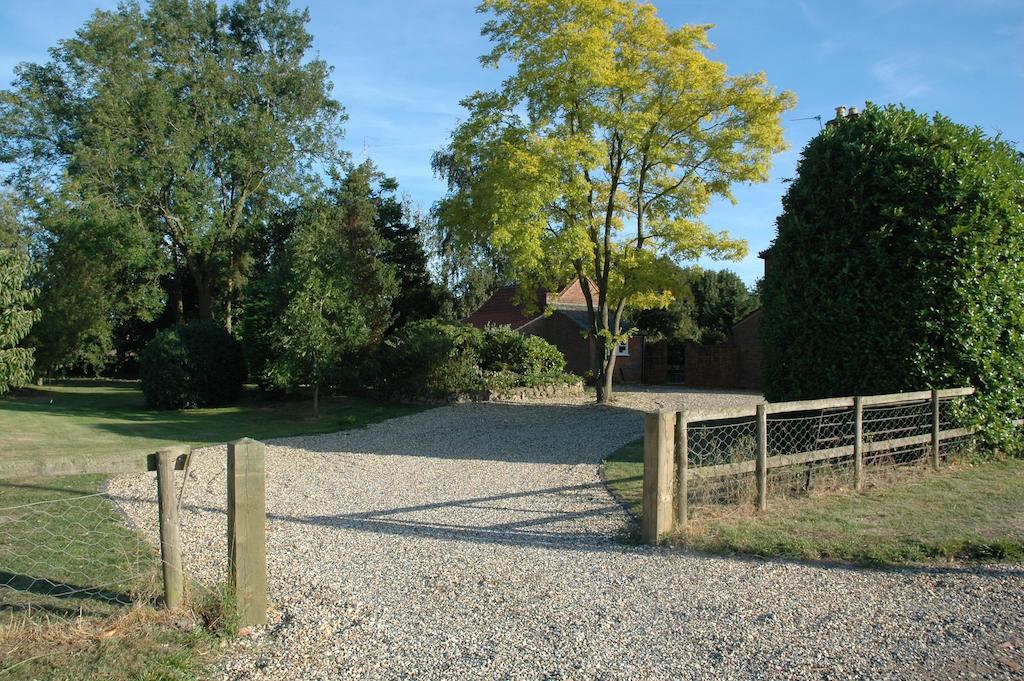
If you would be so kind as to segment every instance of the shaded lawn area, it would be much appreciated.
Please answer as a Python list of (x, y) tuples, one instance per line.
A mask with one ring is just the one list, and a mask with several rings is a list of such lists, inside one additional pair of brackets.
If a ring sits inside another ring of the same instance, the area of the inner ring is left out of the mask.
[[(221, 599), (214, 593), (195, 600), (185, 619), (194, 623), (182, 627), (183, 616), (152, 607), (161, 591), (158, 550), (125, 525), (111, 503), (101, 496), (84, 496), (99, 492), (107, 477), (99, 475), (77, 475), (0, 482), (0, 679), (128, 679), (199, 678), (220, 652), (218, 627), (194, 626), (195, 621), (212, 621), (208, 614), (220, 608)], [(208, 445), (247, 436), (259, 439), (344, 430), (419, 411), (424, 407), (395, 405), (345, 397), (321, 399), (321, 419), (312, 421), (311, 399), (267, 400), (251, 390), (238, 405), (211, 409), (160, 412), (147, 410), (137, 382), (86, 380), (28, 389), (0, 398), (0, 461), (75, 455), (95, 458), (149, 452), (170, 444)]]
[(137, 381), (79, 380), (23, 390), (0, 398), (0, 459), (35, 458), (51, 456), (90, 454), (98, 457), (136, 452), (145, 453), (173, 444), (209, 445), (247, 437), (259, 439), (339, 431), (419, 411), (424, 407), (389, 404), (349, 397), (321, 398), (321, 419), (312, 420), (312, 400), (306, 397), (272, 400), (263, 397), (252, 388), (237, 405), (206, 409), (159, 411), (147, 409)]
[[(938, 472), (923, 470), (860, 493), (850, 491), (826, 492), (802, 500), (769, 499), (769, 512), (757, 515), (741, 511), (729, 517), (693, 519), (686, 531), (676, 533), (669, 542), (703, 551), (816, 560), (835, 560), (880, 565), (958, 561), (1024, 561), (1024, 460), (1014, 459), (969, 465), (962, 463)], [(635, 442), (612, 454), (605, 463), (604, 474), (611, 490), (623, 500), (638, 518), (642, 512), (643, 443)]]

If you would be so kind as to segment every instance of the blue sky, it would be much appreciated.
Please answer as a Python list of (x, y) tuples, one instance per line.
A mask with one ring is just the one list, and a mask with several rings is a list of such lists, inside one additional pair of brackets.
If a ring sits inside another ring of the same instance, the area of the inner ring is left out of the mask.
[[(789, 151), (777, 156), (771, 183), (736, 187), (737, 205), (717, 203), (707, 217), (709, 224), (749, 240), (751, 254), (744, 262), (706, 265), (733, 268), (750, 284), (763, 272), (756, 253), (770, 243), (785, 186), (783, 179), (793, 175), (800, 148), (820, 129), (812, 116), (832, 117), (835, 105), (900, 102), (924, 112), (938, 112), (1011, 140), (1024, 149), (1024, 0), (655, 0), (659, 13), (668, 24), (712, 23), (716, 58), (725, 62), (732, 72), (764, 71), (773, 85), (796, 92), (799, 106), (784, 119)], [(398, 178), (402, 190), (426, 208), (444, 193), (442, 184), (431, 175), (430, 158), (462, 116), (458, 101), (475, 90), (495, 87), (499, 74), (481, 69), (476, 58), (488, 49), (479, 32), (483, 18), (474, 12), (477, 0), (311, 0), (292, 4), (309, 7), (316, 51), (334, 67), (335, 96), (345, 105), (349, 116), (346, 145), (358, 160), (366, 150), (385, 172)], [(0, 2), (0, 83), (8, 84), (17, 62), (46, 60), (46, 49), (74, 32), (97, 7), (110, 8), (117, 3), (94, 0), (36, 0), (28, 3)]]

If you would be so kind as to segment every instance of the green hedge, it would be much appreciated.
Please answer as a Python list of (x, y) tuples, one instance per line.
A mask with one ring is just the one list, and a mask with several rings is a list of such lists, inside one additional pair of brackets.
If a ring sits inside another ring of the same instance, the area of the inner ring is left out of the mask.
[(974, 413), (992, 440), (1006, 443), (1012, 434), (1009, 421), (1024, 414), (1024, 225), (1024, 164), (1020, 153), (1009, 144), (938, 115), (932, 118), (901, 107), (869, 107), (857, 118), (830, 125), (804, 149), (796, 176), (785, 197), (763, 290), (765, 315), (762, 321), (766, 397), (773, 401), (972, 385), (980, 390)]
[(195, 408), (229, 403), (240, 397), (247, 374), (242, 346), (220, 325), (211, 321), (196, 321), (183, 326), (176, 326), (160, 332), (146, 347), (140, 355), (140, 375), (143, 391), (149, 406), (160, 409)]
[(484, 390), (568, 384), (579, 379), (565, 373), (565, 358), (557, 348), (540, 338), (518, 334), (508, 327), (492, 327), (482, 331), (471, 326), (429, 320), (407, 324), (382, 344), (377, 360), (379, 371), (379, 387), (393, 395), (444, 399), (468, 396)]

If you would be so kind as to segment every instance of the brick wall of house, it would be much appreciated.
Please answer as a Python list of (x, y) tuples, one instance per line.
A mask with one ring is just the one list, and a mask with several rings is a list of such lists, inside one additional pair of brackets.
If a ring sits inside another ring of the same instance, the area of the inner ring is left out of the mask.
[(759, 333), (759, 325), (763, 312), (758, 309), (736, 324), (727, 343), (715, 346), (703, 346), (694, 342), (687, 342), (685, 348), (684, 381), (687, 386), (709, 388), (756, 390), (761, 389), (762, 348)]
[(762, 386), (762, 344), (760, 339), (759, 330), (760, 321), (763, 316), (763, 308), (759, 308), (743, 319), (734, 326), (730, 340), (736, 351), (736, 370), (735, 387), (745, 389), (760, 390)]
[[(586, 299), (581, 285), (578, 279), (575, 280), (564, 289), (557, 294), (549, 294), (549, 299), (553, 297), (550, 301), (552, 303), (556, 301), (560, 303), (578, 305), (586, 305)], [(591, 286), (592, 296), (596, 301), (597, 293), (596, 287)]]
[(541, 337), (559, 348), (566, 357), (567, 370), (581, 376), (587, 373), (591, 366), (591, 346), (590, 341), (582, 336), (582, 329), (575, 323), (561, 315), (554, 314), (549, 316), (541, 316), (520, 329), (522, 333)]
[(708, 346), (699, 344), (695, 342), (687, 342), (685, 346), (684, 373), (685, 385), (689, 387), (712, 388), (730, 388), (735, 387), (736, 365), (736, 348), (728, 343), (720, 345)]
[[(583, 329), (570, 319), (556, 312), (548, 316), (541, 317), (522, 327), (520, 331), (527, 335), (535, 335), (545, 339), (560, 349), (566, 357), (567, 371), (582, 376), (591, 371), (593, 357), (596, 352), (595, 344), (588, 338), (583, 338)], [(613, 376), (614, 382), (641, 382), (643, 374), (643, 340), (639, 336), (629, 340), (629, 356), (617, 356)]]
[(655, 342), (647, 342), (644, 346), (644, 371), (643, 382), (647, 384), (663, 384), (667, 383), (668, 377), (668, 342), (663, 340)]
[(642, 381), (643, 373), (643, 346), (641, 337), (634, 337), (629, 339), (629, 356), (617, 356), (615, 364), (613, 381), (617, 382), (638, 383)]

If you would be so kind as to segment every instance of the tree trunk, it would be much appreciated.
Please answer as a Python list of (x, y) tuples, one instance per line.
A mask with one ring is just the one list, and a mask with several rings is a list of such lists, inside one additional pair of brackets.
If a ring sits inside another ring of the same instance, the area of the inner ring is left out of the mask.
[(174, 307), (175, 323), (180, 326), (185, 323), (183, 291), (182, 277), (183, 273), (180, 268), (176, 268), (174, 275), (173, 282)]
[(198, 308), (198, 318), (201, 320), (213, 320), (213, 308), (211, 285), (210, 279), (201, 268), (197, 267), (192, 270), (196, 289)]
[(616, 356), (614, 345), (609, 344), (605, 339), (601, 338), (598, 344), (599, 366), (599, 371), (596, 378), (597, 400), (598, 404), (608, 404), (612, 401), (613, 391), (613, 382), (614, 368)]
[(318, 420), (320, 418), (319, 401), (319, 393), (320, 387), (319, 383), (314, 384), (313, 401), (313, 418)]

